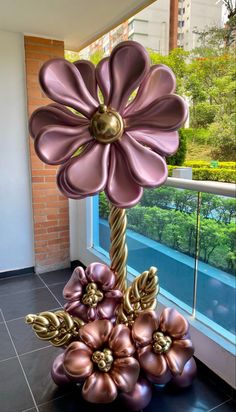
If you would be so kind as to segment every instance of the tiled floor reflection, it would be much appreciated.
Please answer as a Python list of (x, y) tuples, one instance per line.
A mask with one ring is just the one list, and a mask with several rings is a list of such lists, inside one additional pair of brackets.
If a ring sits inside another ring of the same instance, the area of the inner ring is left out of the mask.
[[(62, 389), (57, 388), (50, 377), (50, 365), (61, 349), (54, 348), (36, 338), (31, 329), (24, 322), (24, 315), (41, 311), (57, 309), (63, 305), (62, 290), (70, 275), (71, 271), (67, 269), (52, 272), (38, 276), (33, 274), (0, 279), (0, 408), (0, 412), (112, 412), (120, 412), (121, 407), (117, 402), (110, 405), (90, 405), (83, 400), (78, 389), (73, 386)], [(155, 390), (151, 404), (142, 412), (211, 412), (231, 412), (235, 410), (235, 405), (230, 396), (220, 391), (214, 380), (208, 376), (200, 374), (190, 389), (174, 391), (167, 388), (163, 390)]]

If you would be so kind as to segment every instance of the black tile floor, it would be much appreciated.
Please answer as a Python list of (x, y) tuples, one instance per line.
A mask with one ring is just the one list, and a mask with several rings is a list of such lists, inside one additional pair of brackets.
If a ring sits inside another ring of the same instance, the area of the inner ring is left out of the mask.
[[(56, 356), (61, 350), (50, 346), (47, 342), (41, 341), (35, 337), (30, 327), (24, 324), (24, 316), (29, 313), (35, 313), (45, 310), (55, 310), (63, 306), (62, 288), (69, 278), (71, 273), (70, 269), (56, 271), (41, 275), (30, 274), (4, 278), (0, 278), (0, 412), (99, 412), (120, 411), (121, 407), (117, 402), (111, 405), (90, 405), (81, 398), (78, 388), (72, 387), (61, 389), (57, 388), (50, 377), (50, 366)], [(167, 388), (163, 390), (155, 390), (152, 402), (143, 412), (203, 412), (207, 411), (222, 412), (230, 412), (235, 411), (235, 404), (229, 394), (220, 391), (218, 386), (211, 374), (200, 373), (192, 387), (185, 390), (174, 391)]]

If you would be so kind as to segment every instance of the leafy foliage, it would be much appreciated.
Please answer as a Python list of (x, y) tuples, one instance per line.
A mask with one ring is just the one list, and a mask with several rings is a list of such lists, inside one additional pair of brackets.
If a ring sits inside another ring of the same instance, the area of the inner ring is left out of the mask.
[[(231, 183), (235, 183), (236, 181), (236, 170), (234, 169), (217, 169), (202, 167), (195, 167), (197, 168), (192, 168), (192, 175), (194, 180), (216, 181), (226, 182)], [(168, 168), (169, 172), (169, 176), (172, 176), (172, 169), (178, 167), (169, 165)]]
[[(204, 167), (208, 168), (211, 167), (211, 162), (205, 161), (185, 161), (184, 164), (187, 167), (200, 168)], [(235, 169), (236, 167), (236, 162), (230, 161), (232, 162), (218, 162), (217, 164), (217, 168), (224, 169)]]
[[(194, 256), (196, 251), (196, 229), (197, 193), (189, 190), (180, 190), (168, 187), (162, 187), (158, 189), (146, 190), (145, 189), (141, 204), (127, 211), (128, 217), (128, 228), (129, 228), (154, 240), (191, 256)], [(236, 200), (232, 198), (226, 198), (204, 192), (202, 196), (200, 238), (200, 259), (204, 262), (221, 269), (234, 273), (236, 265), (236, 256), (235, 252), (236, 238), (236, 229), (235, 225), (236, 211)], [(100, 217), (107, 219), (109, 213), (108, 206), (104, 193), (100, 194)]]
[(220, 160), (232, 160), (236, 159), (236, 149), (235, 126), (235, 121), (234, 116), (229, 116), (225, 113), (222, 118), (211, 124), (209, 131), (210, 139), (214, 144), (212, 151), (214, 157)]
[(186, 140), (185, 133), (184, 135), (183, 129), (179, 129), (179, 147), (177, 152), (172, 156), (167, 158), (167, 164), (172, 165), (181, 165), (184, 163), (186, 156), (187, 149)]

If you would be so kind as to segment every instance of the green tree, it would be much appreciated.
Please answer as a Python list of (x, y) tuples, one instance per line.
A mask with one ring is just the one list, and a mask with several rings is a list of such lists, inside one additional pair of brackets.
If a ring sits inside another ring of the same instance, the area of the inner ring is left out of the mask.
[(180, 166), (184, 163), (186, 156), (187, 149), (186, 136), (183, 131), (183, 129), (179, 129), (179, 147), (177, 151), (173, 156), (167, 157), (167, 164), (172, 165), (176, 165)]
[(209, 130), (209, 138), (212, 144), (212, 156), (217, 160), (230, 161), (234, 161), (236, 157), (236, 142), (235, 127), (235, 123), (234, 118), (236, 116), (225, 114), (215, 122), (210, 125)]
[(202, 219), (200, 229), (200, 255), (204, 262), (208, 263), (215, 249), (220, 245), (224, 244), (225, 242), (225, 236), (224, 231), (222, 226), (220, 225), (215, 221), (211, 219)]

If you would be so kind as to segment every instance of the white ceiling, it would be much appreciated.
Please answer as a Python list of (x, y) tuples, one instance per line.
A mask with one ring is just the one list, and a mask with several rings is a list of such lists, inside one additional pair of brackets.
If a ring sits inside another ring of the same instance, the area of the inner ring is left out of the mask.
[(65, 41), (65, 47), (70, 50), (78, 50), (84, 47), (100, 36), (136, 13), (145, 6), (153, 2), (153, 0), (0, 0), (0, 30), (19, 32), (30, 35), (46, 37)]

